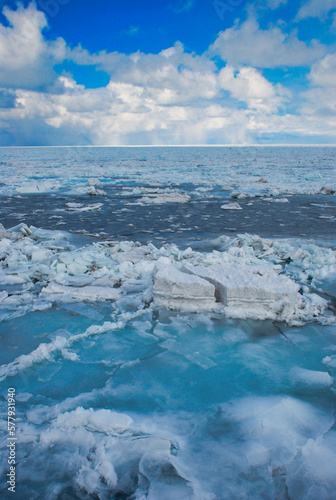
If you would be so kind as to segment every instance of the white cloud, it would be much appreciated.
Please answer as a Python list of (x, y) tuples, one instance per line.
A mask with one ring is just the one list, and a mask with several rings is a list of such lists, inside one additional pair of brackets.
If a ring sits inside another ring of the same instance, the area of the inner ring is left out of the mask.
[(36, 9), (35, 4), (31, 4), (25, 9), (20, 4), (15, 12), (6, 7), (3, 10), (3, 14), (7, 19), (9, 24), (8, 28), (0, 24), (0, 86), (5, 87), (13, 87), (36, 88), (53, 83), (57, 77), (53, 69), (54, 65), (64, 59), (65, 53), (65, 44), (64, 40), (60, 38), (55, 41), (49, 42), (45, 41), (42, 34), (43, 29), (48, 25), (44, 14)]
[(184, 102), (186, 103), (196, 99), (211, 99), (215, 97), (218, 91), (216, 75), (216, 67), (213, 61), (204, 56), (198, 56), (185, 52), (182, 44), (178, 42), (174, 46), (155, 54), (145, 54), (138, 52), (128, 56), (117, 53), (101, 53), (92, 55), (80, 48), (75, 49), (69, 52), (68, 57), (81, 64), (93, 64), (110, 75), (112, 81), (127, 83), (144, 87), (149, 95), (156, 98), (159, 103), (169, 105)]
[[(26, 9), (19, 7), (17, 11), (4, 10), (10, 27), (0, 26), (0, 85), (7, 90), (0, 90), (0, 140), (2, 144), (130, 144), (241, 143), (254, 142), (264, 134), (275, 138), (287, 133), (299, 134), (336, 135), (336, 125), (333, 117), (335, 69), (335, 55), (324, 56), (325, 48), (316, 43), (309, 46), (298, 40), (295, 33), (287, 36), (278, 28), (260, 29), (255, 20), (251, 19), (220, 34), (209, 53), (201, 55), (186, 52), (181, 42), (156, 54), (136, 53), (129, 55), (116, 52), (91, 54), (80, 46), (74, 49), (66, 47), (64, 40), (46, 41), (42, 33), (47, 24), (45, 16), (32, 5)], [(286, 106), (292, 95), (281, 84), (274, 84), (266, 79), (260, 68), (286, 65), (306, 64), (316, 60), (312, 67), (310, 77), (311, 88), (303, 95), (304, 101), (297, 115), (286, 113)], [(106, 72), (110, 78), (108, 86), (95, 89), (88, 89), (78, 84), (70, 74), (55, 75), (53, 66), (67, 58), (80, 65), (88, 65)], [(230, 60), (221, 71), (209, 56), (214, 50)]]
[(266, 30), (260, 29), (258, 22), (252, 17), (241, 24), (236, 23), (235, 26), (224, 31), (220, 32), (214, 44), (210, 47), (210, 51), (219, 55), (224, 60), (233, 65), (249, 65), (261, 68), (272, 68), (284, 66), (305, 66), (310, 64), (324, 55), (326, 48), (314, 39), (309, 46), (299, 39), (294, 31), (288, 35), (282, 32), (279, 27), (272, 27)]
[(310, 78), (311, 82), (315, 85), (336, 87), (336, 53), (332, 54), (329, 54), (321, 60), (317, 62), (312, 66), (310, 74)]
[(309, 0), (304, 2), (299, 11), (296, 17), (296, 20), (300, 20), (311, 17), (316, 17), (322, 19), (326, 18), (330, 11), (336, 9), (336, 0)]
[(280, 106), (284, 103), (284, 97), (289, 94), (281, 85), (273, 86), (257, 69), (250, 67), (244, 67), (238, 72), (235, 73), (233, 66), (227, 66), (220, 71), (219, 80), (221, 88), (230, 91), (231, 95), (235, 98), (246, 103), (250, 109), (254, 109), (261, 112), (269, 113), (276, 112)]
[(6, 121), (8, 130), (14, 130), (17, 124), (35, 124), (30, 128), (30, 137), (25, 137), (27, 142), (32, 143), (40, 138), (41, 130), (51, 139), (51, 130), (55, 129), (55, 138), (59, 141), (61, 136), (62, 143), (68, 143), (69, 137), (81, 144), (118, 144), (141, 143), (153, 144), (162, 143), (204, 143), (211, 139), (220, 142), (240, 142), (246, 140), (246, 125), (249, 120), (244, 111), (235, 110), (211, 103), (203, 107), (178, 105), (162, 106), (154, 98), (147, 96), (145, 88), (129, 84), (112, 82), (105, 89), (85, 89), (79, 85), (73, 86), (66, 82), (64, 94), (53, 94), (22, 90), (16, 91), (19, 108), (6, 110), (1, 116)]
[[(27, 144), (41, 143), (41, 139), (47, 144), (98, 144), (107, 145), (130, 144), (155, 144), (252, 143), (264, 135), (276, 138), (281, 134), (312, 135), (336, 135), (336, 120), (331, 116), (326, 119), (323, 109), (318, 110), (311, 108), (317, 95), (306, 96), (306, 103), (301, 110), (301, 115), (286, 114), (279, 116), (276, 111), (283, 98), (283, 89), (270, 84), (255, 68), (242, 68), (238, 73), (234, 73), (232, 68), (227, 68), (219, 74), (219, 85), (234, 97), (246, 103), (246, 107), (240, 109), (227, 98), (196, 102), (192, 106), (181, 103), (168, 106), (159, 103), (154, 95), (150, 95), (145, 88), (131, 83), (111, 82), (107, 87), (96, 89), (87, 89), (66, 77), (60, 77), (59, 85), (63, 87), (63, 92), (55, 94), (24, 90), (16, 90), (17, 107), (5, 109), (0, 114), (0, 122), (12, 136), (8, 141), (13, 144), (18, 137)], [(317, 97), (321, 104), (324, 90), (318, 89), (322, 95)], [(330, 107), (335, 100), (328, 103), (326, 95), (324, 100)]]
[(304, 133), (308, 136), (330, 136), (335, 142), (336, 136), (336, 54), (329, 54), (313, 65), (310, 72), (309, 77), (311, 84), (308, 89), (301, 93), (301, 103), (298, 110), (301, 123), (300, 133)]

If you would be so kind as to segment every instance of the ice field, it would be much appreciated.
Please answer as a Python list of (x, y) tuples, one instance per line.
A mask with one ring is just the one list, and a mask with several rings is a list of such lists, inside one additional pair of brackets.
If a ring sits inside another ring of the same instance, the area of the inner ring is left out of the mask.
[(17, 499), (90, 500), (212, 500), (251, 499), (332, 500), (336, 490), (336, 438), (335, 415), (336, 335), (335, 147), (182, 148), (2, 148), (0, 152), (0, 270), (1, 498), (13, 498), (7, 489), (8, 462), (7, 391), (11, 386), (16, 391)]

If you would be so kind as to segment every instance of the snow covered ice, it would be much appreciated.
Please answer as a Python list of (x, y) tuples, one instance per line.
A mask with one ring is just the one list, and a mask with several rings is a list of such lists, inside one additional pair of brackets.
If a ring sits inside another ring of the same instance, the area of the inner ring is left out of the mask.
[(215, 304), (215, 287), (207, 281), (197, 276), (187, 274), (178, 270), (174, 267), (170, 265), (163, 265), (157, 272), (155, 276), (154, 289), (155, 302), (157, 305), (179, 310), (188, 309), (196, 312), (200, 310), (214, 308)]
[[(18, 498), (68, 499), (206, 500), (261, 499), (330, 500), (336, 487), (335, 381), (336, 371), (336, 270), (334, 174), (331, 167), (336, 157), (333, 149), (260, 148), (251, 156), (245, 151), (195, 148), (179, 149), (83, 150), (80, 164), (73, 161), (74, 151), (50, 148), (23, 153), (19, 149), (4, 152), (0, 237), (0, 348), (1, 414), (7, 415), (7, 387), (16, 387)], [(7, 474), (7, 419), (1, 419), (1, 478)], [(9, 159), (24, 170), (25, 183), (9, 164)], [(3, 480), (0, 498), (7, 498)], [(300, 158), (302, 168), (290, 168)]]

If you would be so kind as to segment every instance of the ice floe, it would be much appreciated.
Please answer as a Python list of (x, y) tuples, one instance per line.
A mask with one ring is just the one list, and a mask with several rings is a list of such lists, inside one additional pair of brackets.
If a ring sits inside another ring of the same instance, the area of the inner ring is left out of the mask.
[(84, 206), (82, 203), (68, 202), (67, 205), (67, 210), (73, 212), (88, 212), (93, 211), (100, 210), (103, 205), (103, 203), (97, 203), (89, 205)]
[(20, 194), (31, 194), (48, 193), (59, 190), (61, 187), (61, 183), (58, 181), (44, 180), (40, 180), (42, 181), (36, 182), (24, 183), (23, 185), (16, 187), (16, 192)]
[(55, 283), (51, 283), (42, 289), (41, 294), (41, 298), (46, 297), (50, 301), (55, 301), (59, 300), (64, 301), (68, 301), (72, 299), (81, 301), (96, 302), (108, 300), (111, 301), (115, 301), (120, 296), (120, 292), (116, 289), (109, 286), (94, 286), (88, 285), (81, 287), (68, 286)]
[(217, 300), (226, 306), (230, 315), (240, 317), (259, 317), (263, 316), (267, 317), (267, 312), (272, 317), (286, 318), (294, 313), (295, 306), (300, 298), (298, 292), (300, 287), (287, 277), (280, 276), (272, 270), (266, 267), (250, 266), (233, 264), (227, 265), (206, 267), (202, 266), (186, 266), (185, 270), (189, 273), (200, 277), (212, 283), (215, 287)]
[(232, 191), (230, 194), (230, 196), (231, 198), (242, 199), (250, 198), (252, 196), (247, 193), (236, 191)]
[(242, 207), (237, 203), (228, 203), (221, 206), (221, 209), (226, 210), (242, 210)]
[(149, 196), (145, 196), (141, 198), (133, 204), (143, 205), (144, 204), (154, 204), (177, 203), (188, 203), (190, 200), (190, 196), (186, 194), (176, 193), (160, 193), (158, 194)]
[(154, 287), (155, 305), (162, 306), (180, 310), (190, 310), (195, 311), (202, 310), (213, 309), (215, 305), (215, 287), (207, 281), (197, 276), (190, 275), (180, 271), (171, 265), (160, 265), (158, 270), (155, 276)]

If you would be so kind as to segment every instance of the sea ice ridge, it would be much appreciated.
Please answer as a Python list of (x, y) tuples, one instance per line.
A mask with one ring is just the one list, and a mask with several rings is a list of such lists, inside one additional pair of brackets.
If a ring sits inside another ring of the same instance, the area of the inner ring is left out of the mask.
[(55, 303), (111, 301), (122, 310), (125, 303), (133, 303), (133, 308), (144, 307), (163, 307), (184, 311), (217, 311), (231, 317), (269, 319), (275, 319), (297, 324), (312, 321), (333, 322), (334, 317), (326, 299), (318, 290), (319, 281), (336, 275), (336, 251), (309, 243), (300, 243), (283, 240), (267, 240), (251, 235), (240, 235), (234, 238), (223, 237), (213, 242), (212, 251), (197, 252), (189, 248), (182, 250), (173, 244), (158, 248), (151, 243), (147, 245), (126, 241), (109, 241), (99, 242), (77, 248), (70, 244), (71, 238), (67, 233), (49, 231), (20, 225), (8, 230), (0, 227), (0, 284), (4, 292), (0, 297), (1, 321), (31, 311), (49, 308)]

